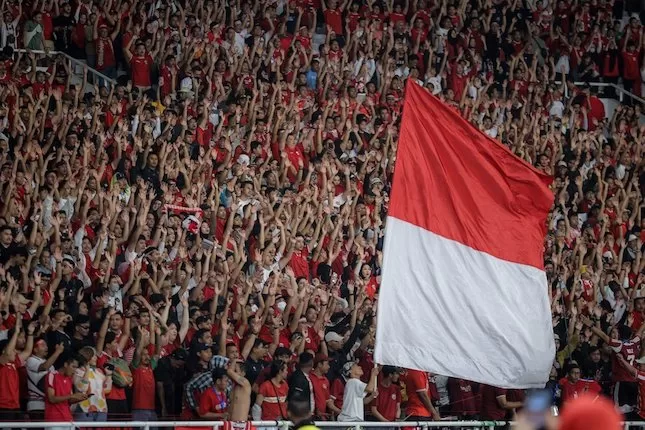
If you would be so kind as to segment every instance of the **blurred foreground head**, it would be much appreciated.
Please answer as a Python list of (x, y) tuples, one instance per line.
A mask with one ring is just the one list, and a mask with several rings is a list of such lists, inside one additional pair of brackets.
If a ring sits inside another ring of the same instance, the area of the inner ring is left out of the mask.
[(558, 430), (618, 430), (622, 428), (621, 422), (623, 418), (611, 401), (603, 397), (586, 396), (582, 396), (572, 401), (567, 403), (560, 417)]

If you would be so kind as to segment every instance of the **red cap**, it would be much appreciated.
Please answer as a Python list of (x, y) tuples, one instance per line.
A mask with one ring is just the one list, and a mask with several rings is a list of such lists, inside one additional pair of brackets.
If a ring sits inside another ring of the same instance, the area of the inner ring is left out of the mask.
[(560, 430), (618, 430), (622, 429), (622, 416), (616, 409), (614, 403), (603, 397), (597, 397), (585, 395), (566, 403), (560, 418)]

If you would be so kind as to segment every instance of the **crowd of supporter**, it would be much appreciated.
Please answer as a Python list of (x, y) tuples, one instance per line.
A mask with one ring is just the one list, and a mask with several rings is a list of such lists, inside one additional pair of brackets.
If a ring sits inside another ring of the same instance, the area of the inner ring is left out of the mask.
[[(146, 420), (165, 418), (232, 420), (288, 418), (287, 402), (304, 402), (314, 419), (343, 421), (457, 418), (511, 419), (525, 394), (407, 369), (375, 367), (372, 359), (384, 232), (406, 82), (413, 79), (527, 162), (553, 176), (555, 200), (544, 248), (557, 352), (548, 386), (559, 406), (587, 391), (612, 398), (627, 417), (645, 418), (645, 358), (641, 358), (641, 335), (645, 327), (643, 184), (643, 132), (640, 104), (628, 97), (609, 114), (599, 97), (616, 96), (615, 87), (578, 86), (573, 81), (614, 83), (639, 96), (645, 74), (640, 3), (629, 0), (396, 0), (198, 1), (168, 0), (3, 0), (0, 40), (0, 419), (65, 421)], [(74, 75), (78, 63), (56, 53), (64, 53), (97, 70)]]

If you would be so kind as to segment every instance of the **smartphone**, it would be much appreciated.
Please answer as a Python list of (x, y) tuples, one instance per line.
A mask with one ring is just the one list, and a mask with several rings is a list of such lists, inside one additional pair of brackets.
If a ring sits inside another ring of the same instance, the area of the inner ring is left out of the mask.
[(537, 430), (541, 430), (545, 429), (545, 420), (553, 402), (553, 396), (551, 391), (545, 389), (543, 390), (537, 390), (530, 393), (525, 400), (525, 410), (527, 414), (527, 417), (531, 423)]

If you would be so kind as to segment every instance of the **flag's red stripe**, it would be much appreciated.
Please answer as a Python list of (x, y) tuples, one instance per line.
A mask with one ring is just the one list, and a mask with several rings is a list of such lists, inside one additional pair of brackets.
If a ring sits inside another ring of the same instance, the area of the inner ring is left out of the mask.
[(482, 133), (424, 89), (409, 80), (403, 114), (389, 215), (504, 260), (543, 268), (543, 239), (546, 232), (546, 216), (554, 200), (549, 188), (552, 178), (538, 171), (511, 153), (508, 149)]

